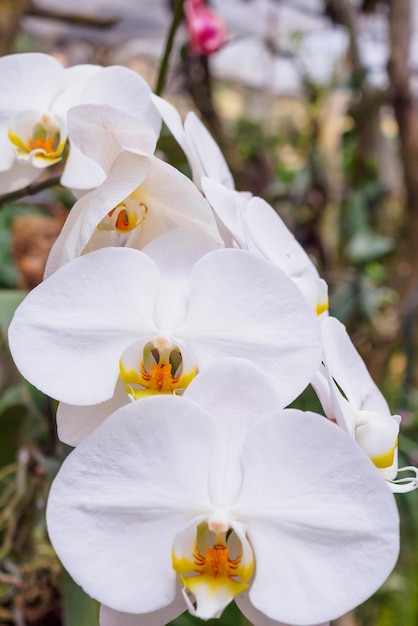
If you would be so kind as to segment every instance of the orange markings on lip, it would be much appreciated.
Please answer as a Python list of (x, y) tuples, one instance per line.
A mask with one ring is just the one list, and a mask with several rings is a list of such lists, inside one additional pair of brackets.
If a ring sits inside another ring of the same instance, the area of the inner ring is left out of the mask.
[(215, 577), (230, 577), (235, 575), (234, 569), (236, 570), (242, 557), (240, 556), (232, 561), (229, 557), (229, 551), (228, 547), (222, 544), (215, 544), (213, 548), (206, 547), (206, 554), (204, 557), (196, 547), (193, 555), (195, 563), (198, 566), (196, 571), (202, 574), (209, 574)]
[(143, 363), (141, 365), (141, 374), (143, 381), (147, 383), (145, 387), (156, 391), (167, 392), (169, 393), (173, 391), (174, 387), (179, 380), (181, 376), (172, 376), (171, 372), (172, 368), (172, 364), (151, 364), (151, 374), (146, 370)]
[(39, 137), (35, 139), (31, 137), (28, 140), (28, 146), (30, 151), (38, 149), (42, 149), (48, 154), (55, 152), (54, 145), (54, 138), (48, 138), (46, 139)]

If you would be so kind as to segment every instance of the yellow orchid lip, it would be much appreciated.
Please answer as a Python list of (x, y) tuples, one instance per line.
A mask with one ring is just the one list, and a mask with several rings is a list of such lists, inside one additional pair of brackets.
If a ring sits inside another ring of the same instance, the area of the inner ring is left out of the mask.
[[(62, 123), (51, 114), (44, 114), (34, 117), (33, 112), (22, 112), (16, 119), (12, 127), (8, 129), (8, 135), (9, 139), (15, 148), (17, 156), (26, 161), (30, 157), (38, 161), (44, 162), (47, 166), (58, 162), (62, 159), (67, 140), (63, 133)], [(30, 121), (28, 126), (28, 118)]]
[(394, 446), (388, 451), (376, 456), (370, 458), (377, 468), (381, 469), (385, 469), (390, 468), (393, 464), (395, 460), (395, 456), (398, 445), (398, 439), (397, 437)]
[(329, 309), (329, 303), (327, 299), (326, 301), (322, 302), (318, 302), (316, 306), (316, 315), (319, 316), (328, 311)]
[(125, 391), (135, 400), (149, 395), (181, 393), (190, 383), (197, 373), (197, 366), (192, 366), (189, 371), (185, 371), (181, 350), (170, 342), (165, 345), (156, 338), (155, 342), (148, 342), (143, 349), (142, 359), (136, 369), (130, 364), (124, 363), (123, 356), (120, 360), (120, 379), (127, 384)]
[[(239, 594), (248, 589), (254, 568), (254, 558), (251, 548), (247, 549), (245, 559), (242, 544), (231, 528), (226, 532), (214, 533), (209, 531), (207, 523), (202, 523), (197, 528), (192, 554), (178, 554), (174, 545), (172, 553), (172, 561), (173, 569), (178, 573), (185, 590), (192, 596), (197, 609), (195, 614), (205, 619), (207, 609), (212, 617), (219, 616), (224, 608)], [(231, 535), (234, 535), (236, 556), (231, 556)], [(240, 547), (237, 552), (237, 543)]]
[(98, 230), (102, 230), (109, 231), (114, 230), (122, 234), (130, 232), (136, 229), (143, 224), (148, 210), (147, 206), (142, 202), (138, 202), (130, 196), (121, 202), (106, 215), (106, 216), (97, 226)]

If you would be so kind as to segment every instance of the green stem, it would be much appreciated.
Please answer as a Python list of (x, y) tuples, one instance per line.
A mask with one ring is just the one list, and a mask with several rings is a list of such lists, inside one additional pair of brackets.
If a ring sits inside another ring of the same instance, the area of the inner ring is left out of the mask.
[(60, 182), (61, 175), (44, 180), (38, 183), (32, 183), (21, 189), (1, 195), (0, 196), (0, 206), (4, 204), (5, 202), (17, 200), (26, 196), (33, 195), (45, 189), (59, 184)]
[(167, 38), (164, 53), (161, 61), (158, 78), (155, 90), (156, 95), (161, 95), (163, 89), (168, 68), (169, 60), (174, 41), (175, 34), (183, 18), (183, 10), (184, 0), (177, 0), (170, 29)]

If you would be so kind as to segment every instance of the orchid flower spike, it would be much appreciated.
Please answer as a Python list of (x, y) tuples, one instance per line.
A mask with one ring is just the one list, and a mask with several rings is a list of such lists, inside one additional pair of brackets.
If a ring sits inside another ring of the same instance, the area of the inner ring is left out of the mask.
[(67, 162), (60, 182), (65, 186), (82, 190), (93, 188), (102, 182), (105, 176), (103, 170), (92, 160), (86, 157), (71, 141), (68, 136), (67, 114), (70, 108), (81, 103), (106, 103), (140, 119), (152, 127), (158, 137), (161, 121), (150, 101), (150, 89), (146, 82), (134, 72), (126, 68), (117, 66), (105, 68), (92, 65), (80, 65), (66, 69), (52, 56), (38, 53), (4, 55), (0, 60), (0, 192), (4, 193), (22, 188), (35, 180), (43, 169), (63, 160)]
[(135, 626), (160, 623), (186, 610), (204, 620), (218, 617), (234, 598), (242, 612), (261, 626), (319, 624), (334, 619), (364, 601), (384, 582), (396, 562), (399, 546), (398, 515), (394, 499), (374, 465), (345, 433), (320, 415), (281, 408), (276, 386), (254, 364), (242, 359), (226, 359), (210, 366), (192, 381), (183, 396), (155, 396), (119, 409), (68, 456), (52, 486), (47, 509), (47, 522), (51, 541), (66, 569), (87, 593), (109, 607), (102, 612), (102, 626)]
[(171, 393), (185, 388), (197, 373), (204, 370), (209, 364), (227, 356), (242, 356), (258, 364), (279, 387), (284, 406), (293, 401), (305, 388), (319, 366), (322, 353), (318, 321), (291, 280), (271, 263), (241, 250), (214, 249), (213, 239), (195, 236), (191, 239), (188, 231), (172, 231), (155, 240), (144, 253), (130, 248), (105, 248), (78, 258), (64, 266), (31, 292), (17, 310), (9, 329), (9, 345), (17, 365), (24, 376), (48, 395), (71, 405), (93, 405), (113, 399), (119, 380), (130, 398), (136, 399), (148, 393)]
[(237, 247), (248, 250), (255, 254), (266, 258), (279, 267), (294, 281), (307, 301), (321, 318), (328, 316), (328, 287), (324, 280), (320, 278), (318, 271), (309, 257), (274, 209), (262, 198), (245, 195), (229, 189), (212, 179), (204, 177), (202, 181), (203, 190), (217, 217), (229, 234)]
[[(418, 485), (418, 468), (412, 467), (398, 468), (398, 436), (401, 419), (400, 415), (392, 415), (385, 399), (371, 377), (361, 357), (352, 343), (343, 325), (335, 318), (329, 317), (321, 324), (324, 354), (324, 367), (313, 377), (312, 384), (321, 402), (326, 416), (336, 422), (354, 439), (379, 469), (391, 490), (395, 492), (404, 492), (414, 490)], [(415, 476), (396, 479), (397, 473), (406, 471), (412, 472)]]

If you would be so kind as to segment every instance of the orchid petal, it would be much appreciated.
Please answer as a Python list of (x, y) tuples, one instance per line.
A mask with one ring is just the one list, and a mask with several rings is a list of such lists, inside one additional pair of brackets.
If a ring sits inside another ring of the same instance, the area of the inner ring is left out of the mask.
[(267, 258), (279, 266), (287, 274), (293, 277), (318, 278), (318, 272), (304, 250), (276, 212), (266, 201), (258, 197), (253, 197), (248, 203), (245, 210), (245, 216), (249, 233), (258, 250)]
[(24, 188), (38, 178), (40, 175), (39, 169), (28, 163), (21, 163), (16, 160), (8, 170), (0, 171), (0, 192), (5, 193), (12, 192), (16, 190)]
[(99, 164), (105, 172), (110, 173), (114, 161), (123, 149), (138, 153), (153, 154), (156, 144), (157, 137), (153, 129), (142, 121), (108, 105), (81, 104), (72, 108), (68, 114), (68, 123), (70, 138), (85, 155)]
[(157, 110), (161, 116), (164, 122), (172, 134), (187, 157), (188, 146), (182, 120), (176, 108), (166, 100), (155, 94), (151, 94), (151, 100)]
[(38, 110), (44, 112), (49, 111), (52, 100), (64, 88), (64, 70), (60, 63), (52, 56), (40, 53), (25, 53), (23, 54), (12, 54), (1, 57), (0, 62), (1, 88), (0, 93), (0, 123), (9, 120), (18, 113), (27, 109)]
[(70, 141), (69, 146), (69, 150), (64, 169), (60, 181), (62, 186), (75, 190), (90, 190), (95, 188), (102, 184), (106, 178), (106, 174), (99, 164), (90, 158), (86, 157), (76, 145)]
[(176, 336), (187, 339), (197, 359), (198, 368), (207, 367), (211, 362), (227, 356), (244, 357), (260, 366), (276, 384), (283, 406), (294, 400), (307, 385), (320, 363), (322, 351), (319, 336), (319, 326), (316, 318), (291, 280), (272, 264), (245, 251), (225, 249), (209, 253), (197, 263), (191, 275), (188, 316), (183, 325), (176, 330)]
[(248, 203), (249, 198), (247, 192), (238, 192), (227, 188), (216, 181), (203, 177), (201, 182), (203, 190), (208, 200), (216, 214), (241, 249), (247, 249), (243, 219), (244, 206)]
[(136, 614), (124, 613), (111, 609), (105, 605), (101, 605), (100, 610), (100, 626), (164, 626), (183, 613), (186, 609), (184, 598), (179, 586), (177, 593), (173, 602), (161, 609), (148, 613)]
[[(378, 413), (371, 415), (370, 419), (357, 426), (355, 436), (357, 442), (374, 462), (376, 466), (383, 469), (388, 468), (393, 465), (395, 452), (397, 448), (398, 442), (399, 427), (400, 417), (396, 419), (387, 416), (383, 417)], [(396, 468), (395, 475), (391, 477), (396, 478)], [(362, 412), (363, 414), (372, 412)]]
[(87, 406), (70, 405), (63, 402), (59, 403), (56, 416), (57, 422), (57, 430), (58, 438), (64, 443), (73, 447), (77, 446), (111, 414), (126, 404), (130, 403), (130, 398), (124, 389), (122, 381), (118, 381), (115, 390), (114, 395), (108, 400), (98, 404)]
[(241, 485), (242, 477), (240, 469), (243, 442), (249, 425), (265, 413), (282, 408), (280, 394), (277, 388), (261, 369), (249, 361), (238, 358), (228, 358), (213, 363), (205, 369), (204, 375), (198, 375), (185, 391), (184, 396), (198, 403), (210, 413), (217, 429), (218, 441), (213, 462), (211, 466), (210, 485), (211, 499), (214, 505), (220, 507), (228, 505), (236, 500)]
[(87, 64), (80, 64), (64, 69), (63, 73), (64, 81), (64, 89), (58, 95), (53, 102), (51, 107), (53, 111), (65, 119), (70, 108), (79, 104), (82, 100), (87, 85), (95, 76), (103, 72), (103, 68), (99, 65)]
[[(289, 625), (279, 621), (271, 619), (254, 607), (250, 600), (248, 590), (235, 598), (235, 601), (238, 607), (245, 617), (253, 624), (257, 626), (289, 626)], [(330, 626), (329, 622), (315, 625), (316, 626)], [(123, 623), (121, 626), (125, 626)]]
[(183, 398), (161, 396), (146, 399), (123, 407), (109, 418), (74, 450), (64, 463), (52, 486), (47, 509), (48, 528), (51, 540), (61, 560), (75, 580), (90, 595), (115, 610), (131, 613), (146, 613), (163, 608), (173, 602), (176, 592), (176, 575), (171, 564), (171, 550), (176, 532), (184, 528), (198, 514), (204, 514), (210, 506), (206, 484), (214, 433), (210, 417), (201, 407)]
[(153, 128), (154, 134), (158, 137), (161, 127), (161, 119), (150, 99), (151, 89), (144, 79), (131, 69), (121, 66), (114, 65), (103, 69), (90, 80), (83, 94), (82, 102), (100, 105), (104, 103), (140, 120)]
[(79, 256), (83, 251), (96, 231), (98, 225), (105, 216), (140, 185), (147, 176), (149, 165), (148, 157), (136, 155), (125, 152), (120, 154), (114, 163), (112, 172), (103, 184), (97, 189), (80, 198), (71, 210), (62, 230), (51, 251), (48, 261), (45, 275), (48, 276), (62, 265)]
[(218, 248), (217, 242), (210, 236), (204, 232), (196, 231), (191, 238), (190, 230), (175, 229), (165, 233), (145, 246), (142, 251), (153, 259), (159, 268), (162, 276), (162, 287), (154, 315), (156, 325), (162, 328), (177, 328), (184, 320), (187, 312), (188, 304), (189, 276), (196, 262), (204, 255)]
[(332, 397), (330, 388), (330, 384), (325, 373), (325, 369), (322, 364), (317, 372), (316, 372), (311, 381), (311, 385), (315, 391), (316, 394), (321, 404), (325, 414), (327, 418), (336, 421), (336, 417), (332, 401)]
[(384, 582), (394, 565), (398, 554), (398, 515), (394, 499), (378, 471), (357, 445), (332, 423), (317, 415), (293, 410), (271, 413), (256, 422), (248, 435), (243, 454), (245, 461), (245, 473), (240, 499), (230, 513), (248, 525), (247, 533), (256, 557), (256, 571), (249, 595), (250, 600), (257, 609), (272, 619), (303, 625), (334, 619), (364, 601)]
[(186, 117), (184, 124), (185, 132), (189, 142), (193, 144), (195, 150), (201, 162), (203, 171), (208, 177), (222, 184), (229, 189), (235, 189), (235, 184), (232, 175), (225, 159), (219, 147), (205, 126), (193, 112), (189, 112)]
[(191, 168), (195, 184), (200, 188), (202, 176), (207, 176), (231, 189), (235, 188), (234, 180), (222, 152), (209, 132), (204, 125), (193, 112), (189, 112), (183, 125), (180, 116), (173, 105), (156, 95), (151, 95), (152, 101), (169, 129), (187, 157)]
[(349, 402), (358, 409), (378, 411), (383, 415), (390, 416), (390, 410), (383, 396), (371, 377), (363, 361), (351, 341), (343, 325), (336, 318), (330, 317), (323, 321), (322, 327), (325, 361), (327, 369), (343, 391)]
[(92, 404), (106, 400), (112, 396), (119, 373), (119, 358), (125, 347), (140, 337), (155, 334), (156, 330), (153, 319), (153, 311), (159, 291), (160, 277), (157, 267), (148, 257), (138, 251), (122, 248), (111, 248), (98, 251), (77, 259), (61, 268), (30, 293), (17, 310), (9, 331), (10, 346), (17, 364), (24, 376), (51, 396), (70, 404)]
[(0, 128), (0, 176), (3, 171), (9, 170), (12, 166), (16, 155), (15, 150), (8, 136), (8, 129), (6, 125)]
[(221, 241), (213, 214), (209, 205), (193, 183), (180, 172), (160, 159), (150, 157), (149, 161), (150, 165), (147, 177), (138, 190), (138, 197), (149, 210), (143, 226), (132, 233), (132, 245), (141, 249), (153, 239), (167, 230), (175, 228), (186, 228), (190, 230), (199, 231), (203, 230), (221, 243)]

